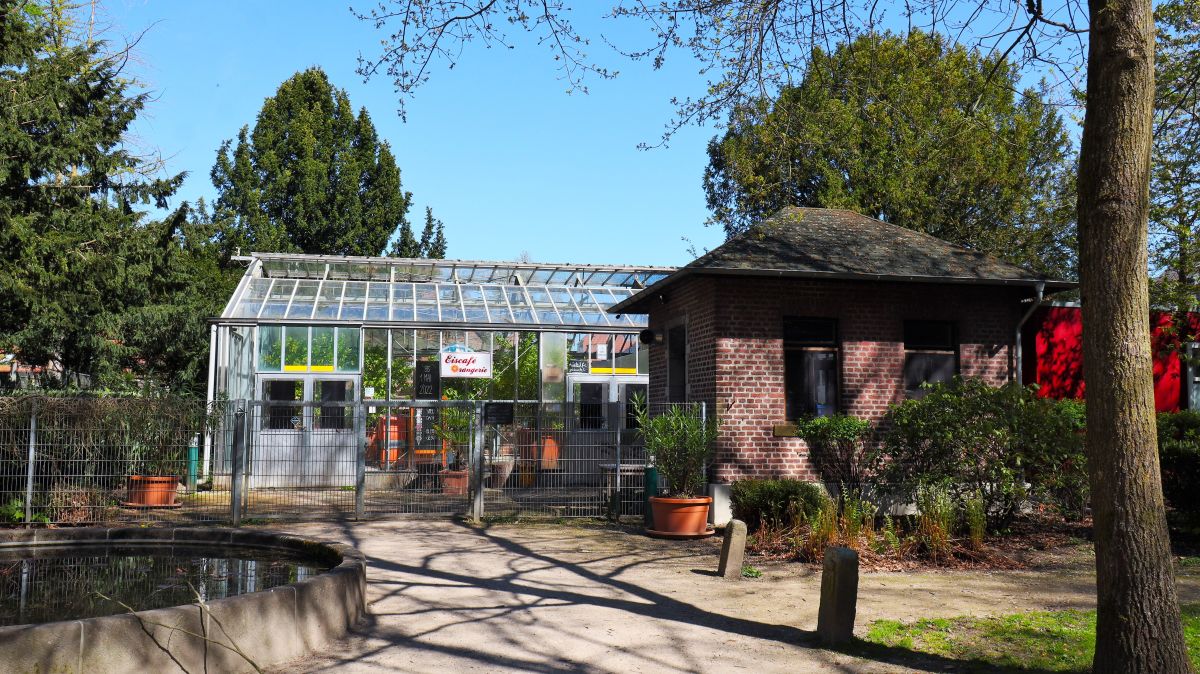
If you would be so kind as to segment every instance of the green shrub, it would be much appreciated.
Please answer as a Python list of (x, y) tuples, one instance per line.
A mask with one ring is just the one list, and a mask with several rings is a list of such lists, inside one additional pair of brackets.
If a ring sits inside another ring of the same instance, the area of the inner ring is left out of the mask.
[(749, 530), (755, 531), (764, 525), (778, 527), (792, 527), (807, 521), (810, 515), (816, 513), (827, 499), (824, 489), (815, 484), (796, 480), (780, 479), (749, 479), (733, 482), (731, 489), (731, 504), (734, 517), (746, 523)]
[(1166, 500), (1177, 512), (1189, 516), (1200, 516), (1200, 491), (1197, 487), (1200, 482), (1200, 412), (1189, 410), (1175, 413), (1159, 414), (1157, 420), (1159, 450), (1163, 492)]
[(967, 530), (969, 542), (972, 549), (978, 550), (982, 548), (986, 529), (986, 517), (985, 506), (981, 497), (977, 494), (967, 499), (963, 512)]
[(872, 424), (866, 420), (843, 414), (797, 420), (798, 432), (809, 447), (809, 458), (823, 481), (827, 484), (838, 484), (860, 489), (864, 481), (864, 452), (873, 432)]
[(837, 543), (839, 535), (839, 522), (837, 505), (831, 499), (825, 498), (817, 510), (808, 517), (807, 528), (798, 547), (799, 553), (802, 559), (812, 562), (818, 562), (823, 559), (826, 548)]
[(880, 491), (912, 502), (922, 486), (935, 486), (945, 491), (956, 505), (962, 507), (969, 496), (979, 493), (983, 501), (990, 526), (999, 527), (1009, 523), (1027, 497), (1043, 498), (1065, 509), (1079, 510), (1086, 501), (1086, 468), (1083, 458), (1080, 404), (1039, 398), (1034, 390), (1013, 383), (997, 388), (978, 380), (957, 378), (950, 383), (928, 387), (924, 397), (895, 404), (888, 412), (883, 443), (871, 451), (870, 462), (876, 469)]

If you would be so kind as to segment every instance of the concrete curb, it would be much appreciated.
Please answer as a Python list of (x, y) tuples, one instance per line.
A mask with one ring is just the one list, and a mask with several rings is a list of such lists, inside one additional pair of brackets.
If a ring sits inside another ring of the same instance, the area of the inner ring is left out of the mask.
[(210, 671), (231, 672), (254, 671), (247, 658), (259, 667), (267, 667), (310, 654), (342, 637), (365, 617), (366, 564), (363, 555), (350, 546), (267, 532), (220, 528), (82, 528), (74, 529), (0, 529), (0, 552), (33, 546), (46, 547), (104, 545), (213, 545), (294, 551), (332, 565), (330, 571), (291, 585), (207, 602), (205, 611), (196, 604), (119, 615), (26, 626), (0, 627), (0, 662), (6, 672), (189, 672)]

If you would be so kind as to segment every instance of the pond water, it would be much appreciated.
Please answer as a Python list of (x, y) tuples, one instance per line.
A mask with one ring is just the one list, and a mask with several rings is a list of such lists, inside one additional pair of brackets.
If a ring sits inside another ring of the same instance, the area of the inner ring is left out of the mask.
[(200, 599), (209, 601), (290, 584), (329, 570), (329, 566), (282, 551), (249, 549), (170, 546), (101, 546), (34, 548), (0, 553), (0, 627), (94, 617), (195, 603)]

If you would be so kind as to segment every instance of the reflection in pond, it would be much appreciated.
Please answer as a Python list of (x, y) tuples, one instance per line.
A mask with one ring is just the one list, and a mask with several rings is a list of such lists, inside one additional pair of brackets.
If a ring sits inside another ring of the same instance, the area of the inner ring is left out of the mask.
[(273, 550), (224, 549), (145, 545), (141, 546), (90, 546), (73, 548), (32, 548), (0, 554), (0, 627), (103, 616), (128, 612), (129, 608), (143, 610), (191, 604), (200, 600), (209, 601), (294, 583), (329, 569), (329, 565)]

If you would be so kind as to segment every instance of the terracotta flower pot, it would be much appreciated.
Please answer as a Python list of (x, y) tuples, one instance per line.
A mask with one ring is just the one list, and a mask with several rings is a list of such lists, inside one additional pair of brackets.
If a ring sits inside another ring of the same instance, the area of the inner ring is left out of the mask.
[(650, 502), (653, 514), (654, 530), (650, 533), (668, 536), (707, 536), (711, 531), (708, 527), (708, 513), (712, 501), (711, 497), (682, 498), (662, 497), (650, 497)]
[(178, 505), (176, 498), (176, 490), (179, 480), (176, 476), (134, 475), (129, 477), (126, 505), (137, 507), (170, 507)]
[(499, 489), (504, 487), (514, 469), (516, 462), (514, 457), (510, 456), (502, 456), (491, 462), (491, 474), (489, 478), (489, 487), (495, 489)]
[(447, 470), (440, 471), (440, 474), (443, 494), (452, 495), (465, 495), (468, 491), (468, 472), (465, 470)]

